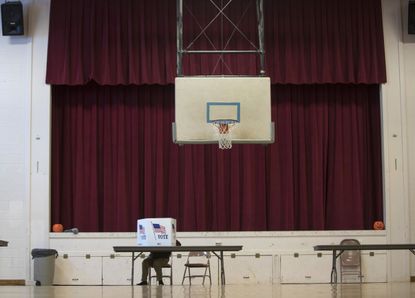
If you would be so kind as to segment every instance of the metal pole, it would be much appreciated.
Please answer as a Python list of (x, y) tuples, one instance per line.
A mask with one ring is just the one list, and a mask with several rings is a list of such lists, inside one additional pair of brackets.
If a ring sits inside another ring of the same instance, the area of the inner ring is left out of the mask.
[(263, 76), (265, 75), (265, 60), (264, 39), (264, 26), (263, 5), (263, 0), (257, 0), (256, 4), (257, 8), (258, 29), (259, 46), (260, 64), (260, 75)]
[(177, 76), (182, 76), (183, 74), (182, 66), (183, 48), (183, 0), (176, 0), (176, 14), (177, 42), (177, 58), (176, 56), (177, 63), (176, 67)]

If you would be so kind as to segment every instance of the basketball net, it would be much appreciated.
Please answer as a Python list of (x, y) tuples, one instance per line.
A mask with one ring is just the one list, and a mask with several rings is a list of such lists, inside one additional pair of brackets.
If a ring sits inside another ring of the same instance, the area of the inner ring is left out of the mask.
[(233, 121), (225, 120), (227, 121), (221, 120), (216, 120), (218, 121), (213, 121), (212, 124), (214, 128), (217, 135), (219, 147), (221, 149), (231, 149), (232, 147), (232, 140), (231, 131), (233, 127), (237, 122), (238, 121)]

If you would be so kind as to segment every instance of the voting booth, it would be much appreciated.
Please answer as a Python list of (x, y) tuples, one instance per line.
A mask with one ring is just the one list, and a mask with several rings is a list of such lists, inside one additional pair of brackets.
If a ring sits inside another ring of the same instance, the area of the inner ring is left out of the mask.
[(137, 244), (141, 246), (176, 246), (176, 220), (172, 218), (146, 218), (144, 219), (139, 219), (137, 222)]

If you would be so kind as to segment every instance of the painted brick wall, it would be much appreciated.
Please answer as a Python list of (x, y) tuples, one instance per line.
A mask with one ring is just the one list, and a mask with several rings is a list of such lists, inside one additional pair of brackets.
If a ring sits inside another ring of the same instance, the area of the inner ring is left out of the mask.
[(25, 279), (27, 275), (27, 266), (29, 255), (28, 212), (29, 190), (30, 124), (30, 98), (31, 54), (32, 43), (31, 38), (26, 36), (16, 37), (0, 36), (0, 239), (9, 241), (9, 247), (0, 247), (0, 279)]

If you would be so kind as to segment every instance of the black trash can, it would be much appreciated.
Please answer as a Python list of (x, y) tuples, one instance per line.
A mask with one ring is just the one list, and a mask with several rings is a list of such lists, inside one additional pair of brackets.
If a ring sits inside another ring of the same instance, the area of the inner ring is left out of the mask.
[(55, 260), (58, 256), (58, 252), (53, 249), (43, 249), (35, 248), (37, 249), (32, 249), (31, 254), (34, 261), (34, 279), (37, 285), (52, 285), (54, 276), (55, 266)]

